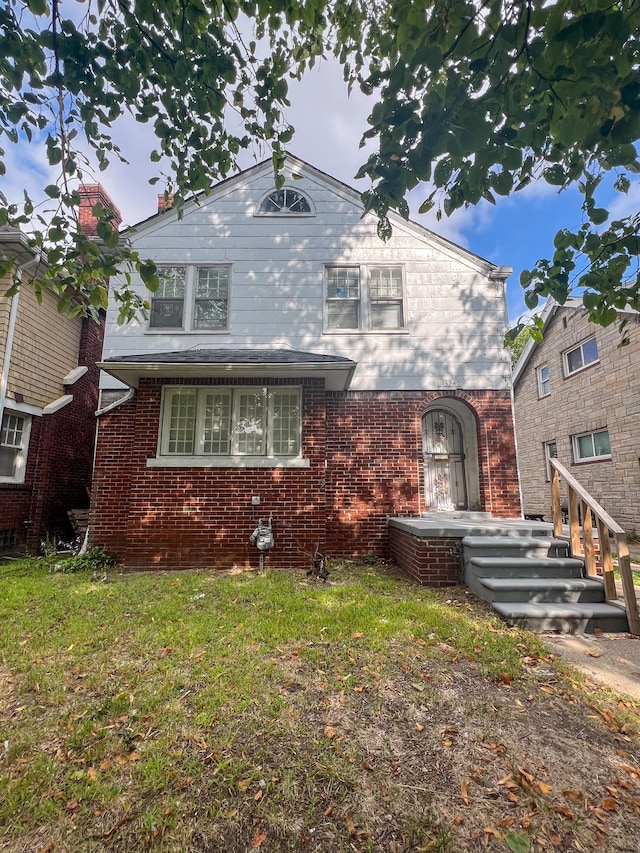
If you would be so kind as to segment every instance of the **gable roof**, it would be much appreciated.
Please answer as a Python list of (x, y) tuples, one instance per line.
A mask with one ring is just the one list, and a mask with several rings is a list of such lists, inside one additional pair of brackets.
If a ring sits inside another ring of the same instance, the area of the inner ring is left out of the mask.
[[(389, 210), (388, 216), (393, 228), (402, 228), (421, 238), (436, 244), (443, 250), (464, 256), (473, 266), (496, 280), (506, 280), (512, 271), (511, 267), (497, 265), (410, 219), (406, 219), (395, 211)], [(309, 177), (329, 186), (337, 193), (360, 209), (363, 216), (375, 217), (375, 213), (367, 213), (362, 202), (361, 193), (356, 189), (287, 151), (283, 167), (295, 173), (306, 172)], [(272, 160), (269, 158), (218, 182), (208, 191), (200, 191), (186, 201), (183, 209), (185, 215), (195, 208), (231, 191), (233, 186), (263, 173), (272, 171)], [(164, 220), (177, 215), (175, 209), (168, 207), (119, 232), (124, 236), (158, 225)]]
[[(543, 335), (559, 308), (565, 308), (573, 310), (577, 310), (584, 307), (582, 300), (576, 297), (569, 297), (563, 306), (550, 297), (545, 304), (540, 314), (540, 318), (543, 324), (542, 329)], [(514, 387), (519, 380), (526, 366), (534, 352), (540, 344), (532, 338), (530, 338), (524, 348), (517, 362), (512, 371), (512, 383)]]
[(309, 377), (324, 378), (327, 390), (347, 390), (358, 363), (346, 357), (304, 352), (290, 349), (226, 349), (218, 348), (140, 354), (110, 357), (96, 366), (132, 388), (137, 388), (142, 376), (153, 378), (184, 378), (187, 366), (189, 377), (212, 378), (231, 377), (235, 379), (260, 376), (294, 378)]

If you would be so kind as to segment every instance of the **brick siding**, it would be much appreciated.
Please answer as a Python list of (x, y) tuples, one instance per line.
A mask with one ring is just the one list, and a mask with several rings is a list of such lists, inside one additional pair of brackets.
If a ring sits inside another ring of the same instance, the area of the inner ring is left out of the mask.
[[(256, 568), (260, 554), (248, 541), (259, 517), (274, 517), (275, 549), (265, 553), (265, 566), (308, 567), (316, 546), (329, 557), (389, 556), (388, 516), (420, 514), (423, 477), (421, 419), (427, 406), (442, 397), (455, 397), (471, 408), (480, 424), (477, 437), (480, 460), (480, 491), (485, 504), (497, 517), (519, 516), (520, 510), (509, 392), (492, 391), (466, 392), (325, 392), (321, 381), (307, 379), (303, 384), (303, 456), (309, 460), (310, 468), (147, 468), (146, 459), (156, 457), (161, 404), (162, 380), (142, 379), (136, 397), (100, 417), (94, 475), (90, 543), (104, 547), (129, 569)], [(451, 568), (444, 566), (437, 583), (451, 583)], [(279, 381), (260, 378), (259, 385), (275, 385)], [(260, 508), (251, 506), (252, 495), (260, 496)]]

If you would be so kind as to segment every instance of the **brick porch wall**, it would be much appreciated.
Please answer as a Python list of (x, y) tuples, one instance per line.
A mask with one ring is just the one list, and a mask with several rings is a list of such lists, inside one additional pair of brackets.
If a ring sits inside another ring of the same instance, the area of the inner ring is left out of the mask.
[(394, 527), (389, 527), (390, 557), (413, 580), (422, 585), (434, 587), (442, 587), (460, 584), (463, 580), (463, 569), (461, 559), (462, 540), (453, 538), (421, 538)]
[[(146, 468), (146, 458), (156, 456), (162, 385), (161, 380), (142, 380), (135, 399), (100, 417), (91, 514), (91, 543), (103, 546), (129, 569), (256, 568), (260, 554), (248, 541), (259, 516), (266, 520), (273, 512), (275, 548), (265, 554), (265, 566), (307, 568), (316, 545), (330, 558), (366, 555), (389, 556), (388, 516), (416, 516), (421, 511), (422, 467), (421, 417), (429, 404), (441, 397), (457, 397), (476, 411), (482, 428), (478, 430), (481, 493), (497, 517), (518, 516), (520, 512), (509, 392), (460, 392), (456, 394), (412, 392), (325, 393), (322, 382), (308, 379), (303, 386), (303, 456), (311, 460), (309, 469), (203, 468)], [(451, 583), (451, 569), (445, 567), (436, 581)], [(253, 494), (261, 498), (260, 508), (250, 506)], [(259, 385), (277, 385), (275, 380), (259, 379)]]

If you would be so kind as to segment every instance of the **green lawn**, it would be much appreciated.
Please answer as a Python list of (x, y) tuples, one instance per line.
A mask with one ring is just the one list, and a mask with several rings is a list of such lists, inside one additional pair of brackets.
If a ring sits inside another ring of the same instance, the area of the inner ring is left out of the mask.
[[(597, 849), (598, 837), (627, 839), (629, 823), (637, 827), (636, 777), (620, 765), (638, 766), (637, 708), (610, 696), (594, 697), (560, 671), (536, 637), (502, 627), (462, 589), (433, 593), (397, 577), (385, 566), (364, 563), (333, 565), (329, 584), (308, 583), (303, 573), (277, 572), (223, 576), (202, 573), (134, 574), (52, 573), (43, 559), (0, 565), (0, 848), (4, 851), (245, 851), (415, 851)], [(583, 745), (591, 734), (607, 771), (595, 783), (585, 771), (586, 752), (573, 769), (566, 752), (573, 737)], [(537, 743), (534, 721), (566, 736), (565, 744)], [(614, 799), (615, 810), (601, 810), (604, 780), (629, 798)], [(579, 801), (561, 794), (578, 790)]]

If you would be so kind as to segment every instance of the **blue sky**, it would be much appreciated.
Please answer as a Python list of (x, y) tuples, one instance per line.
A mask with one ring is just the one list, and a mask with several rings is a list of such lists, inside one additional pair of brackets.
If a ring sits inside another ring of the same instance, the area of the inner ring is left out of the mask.
[[(425, 216), (413, 215), (416, 221), (498, 265), (512, 266), (513, 273), (507, 284), (510, 322), (516, 322), (525, 309), (519, 278), (521, 270), (533, 267), (538, 259), (552, 255), (554, 234), (561, 228), (577, 228), (581, 221), (580, 196), (576, 189), (562, 194), (544, 182), (536, 182), (512, 197), (499, 199), (496, 207), (483, 201), (476, 207), (458, 211), (450, 218), (437, 222), (433, 211)], [(367, 182), (355, 182), (353, 178), (371, 149), (359, 147), (360, 139), (375, 101), (356, 92), (349, 98), (338, 66), (321, 62), (290, 90), (291, 104), (288, 117), (297, 130), (289, 149), (294, 154), (357, 189), (367, 190)], [(149, 128), (126, 117), (116, 124), (115, 135), (130, 165), (115, 163), (106, 171), (84, 176), (87, 181), (97, 180), (103, 185), (123, 214), (125, 224), (132, 225), (152, 215), (157, 209), (157, 193), (163, 189), (162, 183), (152, 187), (147, 180), (157, 174), (157, 165), (149, 162), (148, 154), (155, 144)], [(43, 145), (21, 143), (16, 146), (8, 146), (8, 171), (0, 187), (11, 200), (19, 202), (25, 186), (34, 199), (42, 198), (42, 188), (57, 177), (47, 166)], [(267, 151), (257, 149), (242, 155), (241, 167), (246, 168), (268, 156)], [(415, 213), (431, 188), (425, 187), (413, 190), (409, 200)], [(636, 184), (630, 198), (618, 200), (618, 205), (639, 207), (640, 184)]]

